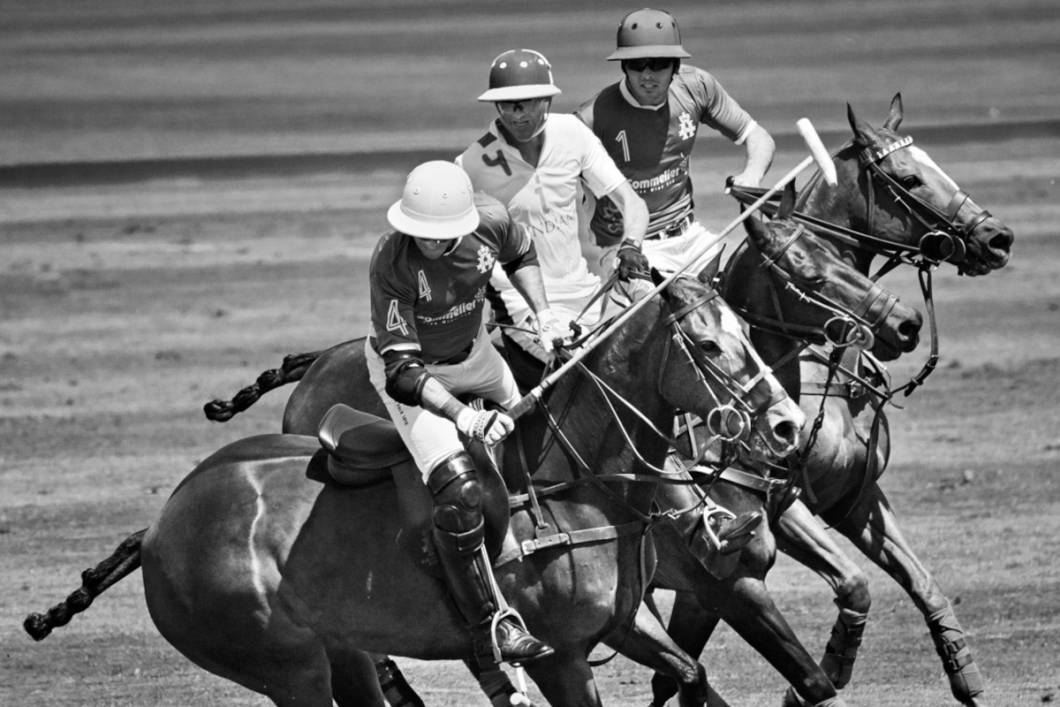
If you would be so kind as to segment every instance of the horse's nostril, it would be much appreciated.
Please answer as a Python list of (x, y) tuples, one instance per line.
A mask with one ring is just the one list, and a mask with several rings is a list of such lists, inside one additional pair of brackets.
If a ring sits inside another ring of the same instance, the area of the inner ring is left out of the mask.
[(994, 236), (989, 240), (989, 245), (991, 249), (1006, 253), (1010, 252), (1011, 246), (1014, 240), (1014, 235), (1011, 230), (1006, 228)]
[(785, 421), (774, 426), (774, 433), (778, 439), (782, 440), (788, 444), (794, 444), (797, 439), (799, 428), (793, 423)]

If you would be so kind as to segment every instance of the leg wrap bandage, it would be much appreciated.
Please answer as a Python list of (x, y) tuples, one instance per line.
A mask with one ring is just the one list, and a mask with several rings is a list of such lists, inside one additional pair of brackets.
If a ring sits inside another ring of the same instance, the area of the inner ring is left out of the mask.
[(867, 614), (841, 608), (834, 626), (821, 663), (821, 667), (836, 688), (841, 689), (849, 684), (867, 620)]
[(952, 606), (947, 603), (946, 608), (929, 616), (927, 622), (930, 633), (949, 679), (952, 693), (958, 701), (965, 703), (984, 692), (984, 687), (982, 677), (964, 637), (964, 633), (953, 611)]

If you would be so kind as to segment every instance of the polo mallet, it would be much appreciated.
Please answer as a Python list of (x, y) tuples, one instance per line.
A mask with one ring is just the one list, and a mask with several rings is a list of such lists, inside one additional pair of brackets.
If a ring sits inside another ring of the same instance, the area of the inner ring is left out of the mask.
[[(813, 164), (817, 164), (827, 182), (831, 185), (837, 184), (835, 165), (809, 120), (803, 117), (795, 124), (811, 154), (802, 161), (756, 201), (748, 207), (719, 233), (705, 239), (699, 244), (688, 261), (633, 304), (609, 326), (575, 352), (564, 364), (550, 374), (508, 411), (509, 416), (516, 419), (530, 410), (545, 391), (634, 315), (637, 311), (678, 277), (708, 254), (709, 250), (753, 213), (760, 209), (774, 194), (783, 189), (801, 173)], [(705, 262), (700, 265), (700, 269), (705, 266)]]

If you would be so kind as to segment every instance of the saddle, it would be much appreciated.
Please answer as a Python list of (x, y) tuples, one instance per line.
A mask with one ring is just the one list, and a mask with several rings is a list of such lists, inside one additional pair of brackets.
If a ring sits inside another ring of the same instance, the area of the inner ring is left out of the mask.
[[(395, 538), (395, 544), (426, 573), (441, 577), (442, 572), (434, 545), (431, 495), (393, 422), (338, 403), (326, 413), (318, 428), (318, 438), (322, 447), (321, 453), (307, 469), (307, 476), (313, 480), (351, 491), (385, 483), (396, 485), (400, 522), (400, 529)], [(487, 553), (493, 561), (500, 555), (506, 538), (510, 516), (507, 490), (497, 465), (480, 443), (466, 445), (475, 463), (483, 493), (483, 510), (486, 528), (485, 539)]]

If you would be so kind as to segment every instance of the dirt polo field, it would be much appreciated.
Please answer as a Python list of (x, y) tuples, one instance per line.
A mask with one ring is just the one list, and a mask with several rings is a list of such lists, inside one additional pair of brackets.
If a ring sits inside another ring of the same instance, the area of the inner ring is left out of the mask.
[[(568, 111), (619, 75), (606, 58), (624, 8), (605, 3), (386, 2), (285, 4), (266, 0), (177, 4), (47, 1), (5, 6), (0, 33), (0, 500), (0, 705), (21, 707), (267, 705), (266, 699), (196, 668), (159, 636), (146, 612), (139, 572), (105, 592), (88, 611), (37, 644), (20, 627), (26, 613), (45, 610), (78, 587), (80, 572), (106, 558), (127, 535), (148, 525), (184, 474), (223, 443), (278, 428), (287, 391), (276, 391), (226, 425), (206, 421), (201, 405), (233, 394), (290, 353), (316, 350), (366, 332), (367, 259), (408, 169), (426, 158), (452, 156), (482, 133), (493, 109), (477, 102), (493, 55), (520, 45), (549, 56), (561, 89), (553, 110)], [(896, 91), (904, 95), (903, 128), (981, 205), (1010, 225), (1017, 236), (1009, 266), (986, 277), (966, 278), (945, 267), (934, 276), (942, 361), (926, 385), (889, 412), (894, 450), (882, 483), (914, 546), (950, 596), (987, 683), (986, 705), (1021, 707), (1060, 701), (1060, 212), (1060, 10), (1053, 2), (670, 2), (695, 65), (709, 69), (779, 141), (769, 183), (804, 157), (793, 123), (807, 115), (832, 149), (848, 138), (845, 103), (879, 126)], [(955, 705), (921, 617), (901, 588), (855, 554), (872, 579), (873, 607), (853, 684), (842, 693), (851, 706)], [(779, 675), (724, 626), (700, 657), (714, 685), (734, 706), (777, 705), (785, 686)], [(822, 654), (835, 613), (828, 587), (807, 570), (781, 556), (768, 581), (778, 603), (812, 654)], [(725, 176), (740, 171), (740, 151), (703, 129), (693, 162), (699, 218), (719, 230), (736, 214), (736, 204), (720, 193)], [(397, 660), (431, 707), (487, 704), (460, 664)], [(650, 700), (649, 671), (618, 657), (595, 671), (605, 705), (642, 706)], [(914, 273), (899, 270), (884, 281), (908, 303), (923, 308)], [(927, 357), (926, 345), (889, 367), (897, 383), (917, 371)]]

